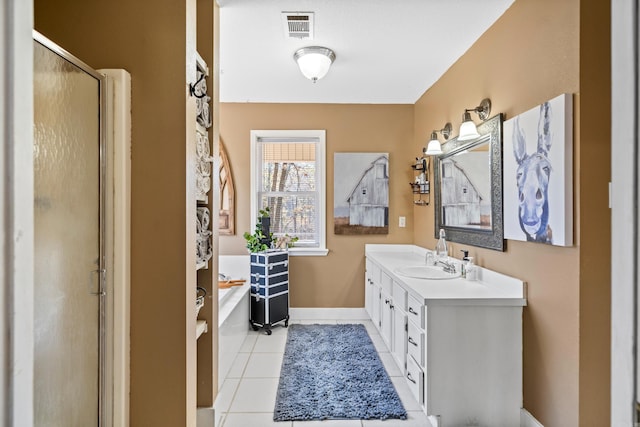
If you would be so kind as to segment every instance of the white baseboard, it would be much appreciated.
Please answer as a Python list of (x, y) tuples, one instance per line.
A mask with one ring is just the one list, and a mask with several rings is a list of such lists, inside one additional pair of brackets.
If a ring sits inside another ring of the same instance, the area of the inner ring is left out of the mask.
[(534, 418), (526, 409), (522, 408), (521, 407), (520, 426), (521, 427), (544, 427), (541, 423)]
[(325, 319), (338, 320), (368, 320), (369, 317), (364, 308), (289, 308), (290, 320), (321, 320)]

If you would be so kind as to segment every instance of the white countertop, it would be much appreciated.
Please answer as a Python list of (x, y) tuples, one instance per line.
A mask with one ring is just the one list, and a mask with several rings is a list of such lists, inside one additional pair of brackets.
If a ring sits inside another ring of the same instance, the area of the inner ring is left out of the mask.
[(366, 244), (365, 249), (366, 257), (380, 266), (383, 271), (395, 281), (400, 283), (410, 294), (422, 301), (427, 305), (475, 305), (526, 306), (526, 285), (523, 281), (477, 266), (479, 281), (471, 281), (461, 278), (442, 280), (435, 280), (411, 278), (400, 275), (395, 272), (398, 268), (412, 266), (425, 265), (425, 257), (427, 249), (412, 245), (382, 245)]

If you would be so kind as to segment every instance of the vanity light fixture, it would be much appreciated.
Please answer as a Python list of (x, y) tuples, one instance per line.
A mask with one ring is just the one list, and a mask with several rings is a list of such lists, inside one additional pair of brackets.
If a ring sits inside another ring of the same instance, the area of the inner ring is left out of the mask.
[(489, 98), (486, 98), (481, 101), (480, 105), (474, 108), (465, 110), (460, 128), (458, 139), (460, 141), (465, 141), (474, 139), (479, 137), (480, 135), (474, 122), (472, 121), (470, 112), (474, 112), (477, 113), (479, 118), (484, 121), (488, 118), (491, 110), (491, 102)]
[(317, 46), (310, 46), (308, 47), (304, 47), (296, 51), (293, 56), (303, 75), (314, 83), (325, 76), (336, 57), (335, 53), (329, 48)]
[(438, 130), (434, 130), (431, 134), (430, 140), (427, 146), (423, 151), (424, 155), (438, 155), (442, 154), (442, 150), (441, 145), (437, 137), (437, 132), (441, 133), (446, 141), (451, 134), (452, 130), (452, 126), (449, 122), (445, 124), (443, 129)]

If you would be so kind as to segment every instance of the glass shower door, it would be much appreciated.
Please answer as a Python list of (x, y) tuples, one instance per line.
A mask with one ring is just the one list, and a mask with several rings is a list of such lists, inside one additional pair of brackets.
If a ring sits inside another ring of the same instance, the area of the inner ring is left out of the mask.
[(34, 115), (35, 303), (34, 308), (35, 336), (34, 396), (35, 404), (35, 425), (57, 427), (81, 426), (100, 426), (102, 349), (103, 273), (101, 227), (101, 150), (100, 99), (101, 83), (100, 76), (48, 41), (34, 40)]

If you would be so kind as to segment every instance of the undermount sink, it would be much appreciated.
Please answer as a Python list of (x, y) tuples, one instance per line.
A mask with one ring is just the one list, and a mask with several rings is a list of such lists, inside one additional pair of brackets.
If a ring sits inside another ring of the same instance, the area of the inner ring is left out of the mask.
[(440, 280), (446, 280), (460, 277), (460, 273), (451, 273), (445, 272), (441, 267), (429, 266), (424, 265), (422, 266), (412, 266), (402, 267), (395, 270), (396, 273), (402, 276), (419, 279)]

